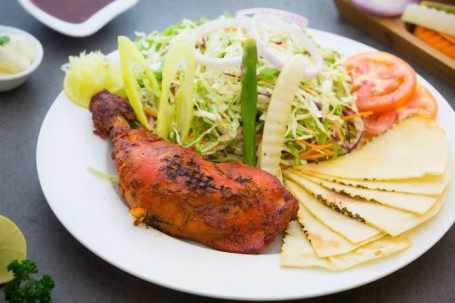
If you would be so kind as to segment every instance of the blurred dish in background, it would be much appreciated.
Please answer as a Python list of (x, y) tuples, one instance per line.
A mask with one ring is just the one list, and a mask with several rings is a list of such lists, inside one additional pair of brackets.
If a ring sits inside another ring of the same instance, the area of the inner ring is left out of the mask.
[(443, 4), (430, 1), (423, 1), (416, 5), (411, 5), (407, 7), (402, 16), (402, 20), (413, 26), (412, 33), (421, 40), (453, 59), (455, 59), (455, 5)]
[(137, 4), (139, 0), (82, 0), (78, 1), (66, 0), (18, 0), (22, 7), (38, 20), (49, 27), (65, 35), (76, 37), (85, 37), (91, 35), (96, 32), (113, 19), (120, 14)]
[(36, 50), (33, 45), (31, 40), (29, 40), (26, 36), (19, 34), (4, 32), (0, 32), (0, 75), (10, 75), (18, 73), (26, 69), (31, 66), (34, 60), (36, 54)]
[(0, 92), (11, 90), (19, 86), (25, 82), (33, 71), (38, 67), (42, 60), (43, 56), (43, 49), (41, 43), (34, 37), (28, 33), (17, 28), (0, 25)]
[(70, 0), (30, 0), (31, 2), (44, 11), (62, 20), (72, 23), (81, 23), (85, 21), (93, 15), (104, 7), (115, 1), (113, 0), (80, 0), (76, 1)]
[[(403, 8), (403, 14), (388, 18), (372, 15), (354, 4), (354, 2), (370, 2), (366, 0), (334, 0), (335, 4), (340, 15), (361, 29), (390, 46), (418, 64), (432, 72), (448, 83), (455, 85), (455, 0), (437, 1), (420, 1), (409, 4)], [(395, 2), (406, 2), (406, 0), (399, 0)], [(384, 4), (391, 2), (393, 1), (384, 1)], [(375, 0), (374, 3), (380, 0)]]

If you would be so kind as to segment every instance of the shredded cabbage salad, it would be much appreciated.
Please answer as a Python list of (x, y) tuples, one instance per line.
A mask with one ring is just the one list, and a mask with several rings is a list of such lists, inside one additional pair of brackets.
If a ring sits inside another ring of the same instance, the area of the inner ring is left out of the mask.
[[(345, 153), (357, 145), (363, 133), (362, 120), (355, 115), (358, 111), (355, 104), (356, 96), (351, 92), (350, 78), (345, 70), (336, 64), (341, 55), (334, 50), (318, 46), (323, 58), (323, 66), (317, 77), (301, 81), (297, 94), (292, 103), (292, 116), (287, 126), (284, 148), (281, 159), (281, 165), (297, 165), (313, 159), (321, 160), (338, 156)], [(193, 82), (195, 112), (189, 136), (182, 142), (177, 131), (172, 132), (168, 139), (187, 147), (194, 147), (196, 151), (216, 162), (242, 161), (242, 129), (240, 108), (241, 76), (241, 67), (220, 68), (204, 66), (197, 64)], [(175, 42), (186, 39), (194, 28), (206, 22), (206, 18), (197, 21), (185, 20), (178, 24), (171, 26), (162, 32), (155, 31), (149, 34), (137, 32), (135, 42), (161, 85), (163, 64), (169, 47)], [(244, 29), (232, 27), (215, 30), (205, 35), (197, 43), (198, 49), (205, 55), (222, 58), (234, 57), (242, 54), (242, 43), (248, 37)], [(260, 57), (257, 67), (258, 85), (258, 106), (257, 141), (260, 145), (265, 120), (271, 95), (280, 72), (267, 61)], [(297, 54), (308, 55), (285, 29), (262, 23), (265, 34), (264, 38), (269, 47), (273, 49), (276, 55), (285, 58)], [(141, 88), (145, 110), (148, 115), (152, 128), (156, 130), (156, 124), (160, 92), (155, 91), (142, 79), (143, 75), (139, 69), (136, 75)], [(181, 84), (177, 76), (171, 85), (170, 99), (174, 102), (177, 96), (173, 94)]]

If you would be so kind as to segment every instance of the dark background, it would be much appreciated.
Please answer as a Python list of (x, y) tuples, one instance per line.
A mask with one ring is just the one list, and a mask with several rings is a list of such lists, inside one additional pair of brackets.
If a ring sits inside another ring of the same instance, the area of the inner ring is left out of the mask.
[[(309, 18), (311, 27), (342, 35), (362, 42), (373, 47), (400, 55), (416, 68), (417, 72), (435, 86), (453, 107), (455, 103), (455, 90), (441, 79), (431, 74), (408, 59), (340, 18), (332, 2), (328, 0), (312, 1), (243, 1), (239, 0), (217, 1), (186, 1), (182, 0), (162, 1), (143, 0), (136, 6), (118, 17), (93, 36), (85, 38), (70, 38), (53, 31), (40, 23), (23, 10), (17, 2), (12, 0), (0, 0), (0, 24), (17, 27), (29, 32), (40, 40), (44, 48), (44, 58), (42, 64), (25, 85), (13, 91), (0, 94), (0, 213), (10, 218), (21, 228), (28, 242), (28, 258), (36, 261), (41, 271), (52, 275), (57, 283), (53, 293), (54, 302), (210, 302), (222, 301), (177, 292), (143, 281), (116, 268), (96, 256), (74, 239), (63, 227), (51, 211), (42, 193), (37, 176), (35, 156), (38, 133), (45, 115), (58, 93), (62, 90), (63, 73), (59, 68), (70, 56), (85, 50), (99, 50), (107, 54), (116, 48), (116, 36), (121, 35), (133, 36), (135, 30), (149, 32), (155, 29), (160, 30), (185, 18), (196, 19), (204, 14), (213, 19), (226, 11), (233, 12), (238, 9), (249, 7), (276, 7), (301, 14)], [(455, 302), (455, 231), (453, 227), (429, 252), (405, 268), (383, 279), (359, 288), (337, 294), (301, 301), (308, 302)], [(0, 291), (0, 303), (5, 299)]]

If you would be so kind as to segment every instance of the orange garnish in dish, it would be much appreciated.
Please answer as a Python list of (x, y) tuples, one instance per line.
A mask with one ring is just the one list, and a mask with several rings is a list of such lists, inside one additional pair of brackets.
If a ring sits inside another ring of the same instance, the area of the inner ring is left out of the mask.
[(357, 117), (368, 116), (373, 114), (373, 112), (371, 111), (364, 111), (366, 112), (361, 112), (357, 113), (342, 117), (342, 119), (346, 121), (347, 120), (349, 120)]
[(146, 216), (147, 212), (147, 210), (143, 208), (131, 208), (130, 210), (129, 208), (129, 213), (133, 215), (136, 218), (141, 218)]
[(148, 115), (153, 117), (157, 119), (158, 116), (157, 113), (150, 108), (146, 106), (144, 106), (144, 109), (143, 107), (145, 113)]
[(306, 146), (311, 148), (313, 150), (318, 150), (327, 149), (332, 147), (332, 144), (318, 145), (312, 144), (307, 142), (303, 140), (296, 140), (297, 143), (300, 143)]
[(455, 38), (451, 36), (447, 35), (443, 35), (435, 31), (426, 28), (421, 26), (416, 26), (413, 33), (420, 39), (426, 43), (432, 46), (443, 53), (452, 58), (455, 59), (455, 41), (454, 43)]

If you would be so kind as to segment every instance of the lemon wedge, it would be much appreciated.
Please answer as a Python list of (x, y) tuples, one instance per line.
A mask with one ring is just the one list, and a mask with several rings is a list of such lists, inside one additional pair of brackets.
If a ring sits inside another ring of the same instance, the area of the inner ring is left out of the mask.
[(26, 241), (23, 234), (17, 226), (9, 219), (5, 217), (0, 215), (0, 284), (5, 283), (13, 279), (13, 273), (8, 271), (7, 270), (7, 265), (16, 259), (21, 260), (25, 259), (26, 255)]

